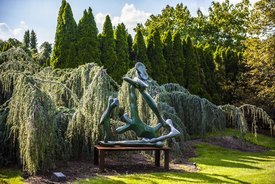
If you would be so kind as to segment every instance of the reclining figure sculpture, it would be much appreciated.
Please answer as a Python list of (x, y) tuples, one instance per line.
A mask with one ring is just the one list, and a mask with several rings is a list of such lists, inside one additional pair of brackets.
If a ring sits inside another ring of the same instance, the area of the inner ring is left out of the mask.
[[(109, 146), (113, 146), (117, 145), (124, 146), (154, 146), (163, 147), (163, 141), (169, 138), (172, 138), (180, 135), (180, 132), (174, 127), (171, 119), (164, 120), (159, 111), (156, 103), (152, 97), (148, 94), (146, 90), (149, 86), (147, 82), (148, 82), (149, 78), (145, 66), (141, 62), (137, 62), (135, 66), (136, 71), (136, 75), (133, 79), (128, 77), (124, 77), (123, 80), (129, 83), (129, 90), (130, 108), (131, 118), (126, 112), (121, 118), (121, 120), (126, 123), (125, 125), (117, 128), (116, 133), (120, 134), (130, 130), (134, 131), (138, 137), (143, 138), (140, 140), (110, 141), (109, 139), (110, 133), (110, 115), (116, 106), (120, 105), (117, 98), (109, 97), (108, 105), (105, 111), (102, 115), (100, 121), (100, 125), (104, 125), (104, 141), (100, 141), (100, 145)], [(154, 127), (149, 126), (141, 120), (138, 114), (137, 99), (136, 92), (136, 88), (141, 93), (142, 97), (151, 109), (156, 116), (158, 120), (158, 124)], [(162, 127), (171, 129), (168, 134), (158, 137), (158, 130)]]

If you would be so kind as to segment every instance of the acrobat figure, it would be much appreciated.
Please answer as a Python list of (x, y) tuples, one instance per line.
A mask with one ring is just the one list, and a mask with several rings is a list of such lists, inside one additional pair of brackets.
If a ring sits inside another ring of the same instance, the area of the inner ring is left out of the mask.
[(100, 121), (100, 125), (103, 125), (104, 129), (103, 127), (104, 134), (103, 132), (104, 138), (104, 142), (108, 142), (110, 139), (111, 134), (110, 121), (110, 116), (113, 111), (115, 107), (119, 106), (119, 102), (117, 98), (113, 98), (111, 95), (108, 100), (108, 104), (106, 109), (102, 115)]
[[(163, 146), (163, 140), (174, 137), (180, 135), (180, 133), (173, 125), (172, 120), (168, 119), (165, 121), (158, 110), (157, 105), (153, 98), (148, 94), (146, 90), (149, 86), (147, 82), (148, 82), (149, 78), (145, 67), (141, 62), (137, 62), (135, 66), (136, 72), (136, 77), (133, 78), (125, 77), (122, 79), (129, 83), (129, 91), (130, 107), (131, 117), (126, 113), (122, 116), (121, 120), (126, 123), (125, 125), (117, 128), (115, 132), (120, 134), (125, 132), (129, 130), (133, 130), (137, 136), (144, 139), (138, 140), (114, 141), (106, 141), (100, 143), (106, 145), (121, 145), (150, 146), (154, 145), (155, 146)], [(159, 123), (154, 127), (152, 127), (143, 122), (138, 115), (137, 98), (135, 89), (138, 89), (142, 96), (142, 97), (157, 117)], [(157, 137), (158, 131), (161, 127), (168, 128), (170, 129), (170, 132), (166, 135), (161, 136)], [(104, 116), (108, 115), (108, 113), (101, 115)]]

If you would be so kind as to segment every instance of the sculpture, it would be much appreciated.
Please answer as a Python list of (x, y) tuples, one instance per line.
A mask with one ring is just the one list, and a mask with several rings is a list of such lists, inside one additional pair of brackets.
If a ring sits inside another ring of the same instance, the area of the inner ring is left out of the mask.
[(110, 115), (116, 106), (117, 107), (119, 104), (119, 102), (117, 98), (112, 98), (112, 96), (110, 96), (108, 100), (108, 103), (107, 108), (102, 115), (100, 121), (100, 125), (103, 125), (104, 126), (103, 131), (104, 129), (104, 142), (108, 142), (106, 141), (110, 140), (111, 131), (110, 130)]
[[(117, 145), (124, 146), (128, 146), (132, 145), (137, 146), (156, 146), (160, 147), (163, 146), (163, 141), (169, 138), (175, 137), (181, 134), (174, 126), (171, 119), (164, 120), (159, 111), (156, 103), (152, 97), (148, 94), (146, 90), (149, 86), (147, 82), (148, 82), (149, 78), (147, 73), (146, 68), (141, 62), (137, 62), (135, 66), (136, 72), (136, 77), (133, 78), (125, 77), (122, 79), (129, 83), (129, 90), (130, 106), (131, 118), (126, 112), (121, 118), (121, 120), (126, 123), (125, 125), (117, 128), (115, 132), (120, 134), (125, 132), (131, 130), (135, 132), (137, 136), (143, 138), (140, 140), (136, 140), (114, 141), (110, 141), (109, 137), (110, 135), (110, 115), (115, 107), (117, 107), (119, 103), (117, 98), (109, 97), (108, 104), (106, 109), (101, 118), (100, 123), (104, 125), (104, 141), (100, 141), (100, 145), (111, 146)], [(159, 123), (154, 127), (152, 127), (143, 122), (138, 115), (137, 98), (135, 89), (138, 89), (142, 96), (142, 97), (157, 117)], [(161, 136), (157, 137), (157, 132), (161, 127), (170, 128), (170, 132), (166, 135)]]

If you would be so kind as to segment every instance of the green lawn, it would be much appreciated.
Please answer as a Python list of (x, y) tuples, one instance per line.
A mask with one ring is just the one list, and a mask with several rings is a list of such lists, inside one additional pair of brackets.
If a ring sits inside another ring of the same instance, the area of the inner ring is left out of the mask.
[[(275, 183), (275, 139), (260, 135), (259, 134), (256, 140), (251, 134), (247, 134), (244, 138), (261, 145), (272, 148), (272, 150), (264, 153), (250, 153), (231, 150), (205, 144), (201, 144), (197, 145), (197, 152), (199, 157), (190, 159), (192, 162), (196, 162), (198, 167), (200, 170), (194, 173), (187, 172), (183, 173), (175, 172), (162, 173), (142, 174), (125, 175), (115, 176), (100, 176), (93, 178), (80, 181), (76, 183), (116, 183), (129, 183), (133, 184), (144, 183), (155, 184), (159, 183), (163, 184), (182, 183), (241, 183), (270, 184)], [(228, 132), (208, 135), (210, 136), (223, 135), (239, 135), (233, 130), (226, 131)]]
[(19, 171), (15, 169), (0, 169), (0, 184), (19, 184), (23, 183), (23, 178), (21, 177), (22, 173)]
[[(144, 183), (155, 184), (159, 183), (163, 184), (182, 183), (241, 183), (270, 184), (275, 183), (275, 139), (260, 135), (259, 134), (256, 140), (251, 134), (247, 134), (244, 138), (258, 144), (272, 148), (270, 151), (263, 153), (250, 153), (231, 150), (205, 144), (201, 144), (197, 145), (197, 152), (199, 156), (191, 159), (192, 162), (196, 162), (199, 169), (199, 171), (193, 173), (189, 172), (167, 172), (144, 174), (121, 175), (113, 176), (99, 176), (84, 180), (79, 181), (74, 183), (96, 183), (100, 184), (111, 183), (128, 183), (135, 184)], [(10, 170), (6, 170), (0, 169), (0, 184), (5, 183), (23, 183), (22, 181), (21, 172)], [(213, 134), (207, 136), (230, 135), (238, 135), (236, 131), (232, 130), (227, 130), (226, 132)]]

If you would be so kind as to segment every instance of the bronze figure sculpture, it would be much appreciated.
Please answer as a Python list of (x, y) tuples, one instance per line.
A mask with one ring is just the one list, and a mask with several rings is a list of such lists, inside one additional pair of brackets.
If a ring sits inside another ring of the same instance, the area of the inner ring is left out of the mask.
[[(136, 77), (132, 78), (124, 77), (123, 80), (129, 83), (129, 89), (130, 109), (131, 117), (126, 113), (122, 116), (121, 120), (126, 123), (125, 125), (117, 128), (115, 132), (120, 134), (130, 130), (134, 131), (138, 137), (143, 138), (140, 140), (110, 141), (110, 127), (109, 123), (110, 119), (110, 115), (114, 108), (118, 106), (119, 102), (116, 98), (109, 97), (107, 109), (106, 109), (101, 118), (100, 123), (104, 125), (104, 141), (99, 142), (101, 145), (110, 146), (118, 145), (123, 146), (156, 146), (160, 147), (163, 146), (163, 141), (169, 138), (172, 138), (180, 135), (180, 132), (174, 127), (171, 119), (164, 120), (159, 111), (156, 103), (146, 90), (149, 87), (148, 82), (149, 78), (147, 73), (146, 68), (141, 62), (137, 62), (135, 66), (136, 72)], [(138, 114), (137, 99), (136, 93), (136, 89), (141, 93), (142, 97), (156, 116), (158, 120), (158, 124), (154, 127), (148, 125), (141, 120)], [(171, 130), (168, 134), (158, 137), (158, 132), (161, 127), (168, 128)]]
[(110, 96), (108, 100), (108, 104), (106, 109), (102, 115), (100, 121), (100, 125), (103, 125), (104, 126), (103, 131), (104, 129), (104, 142), (108, 142), (106, 141), (110, 140), (111, 133), (110, 122), (110, 115), (116, 106), (117, 107), (119, 104), (119, 102), (117, 98), (112, 98), (112, 96)]

